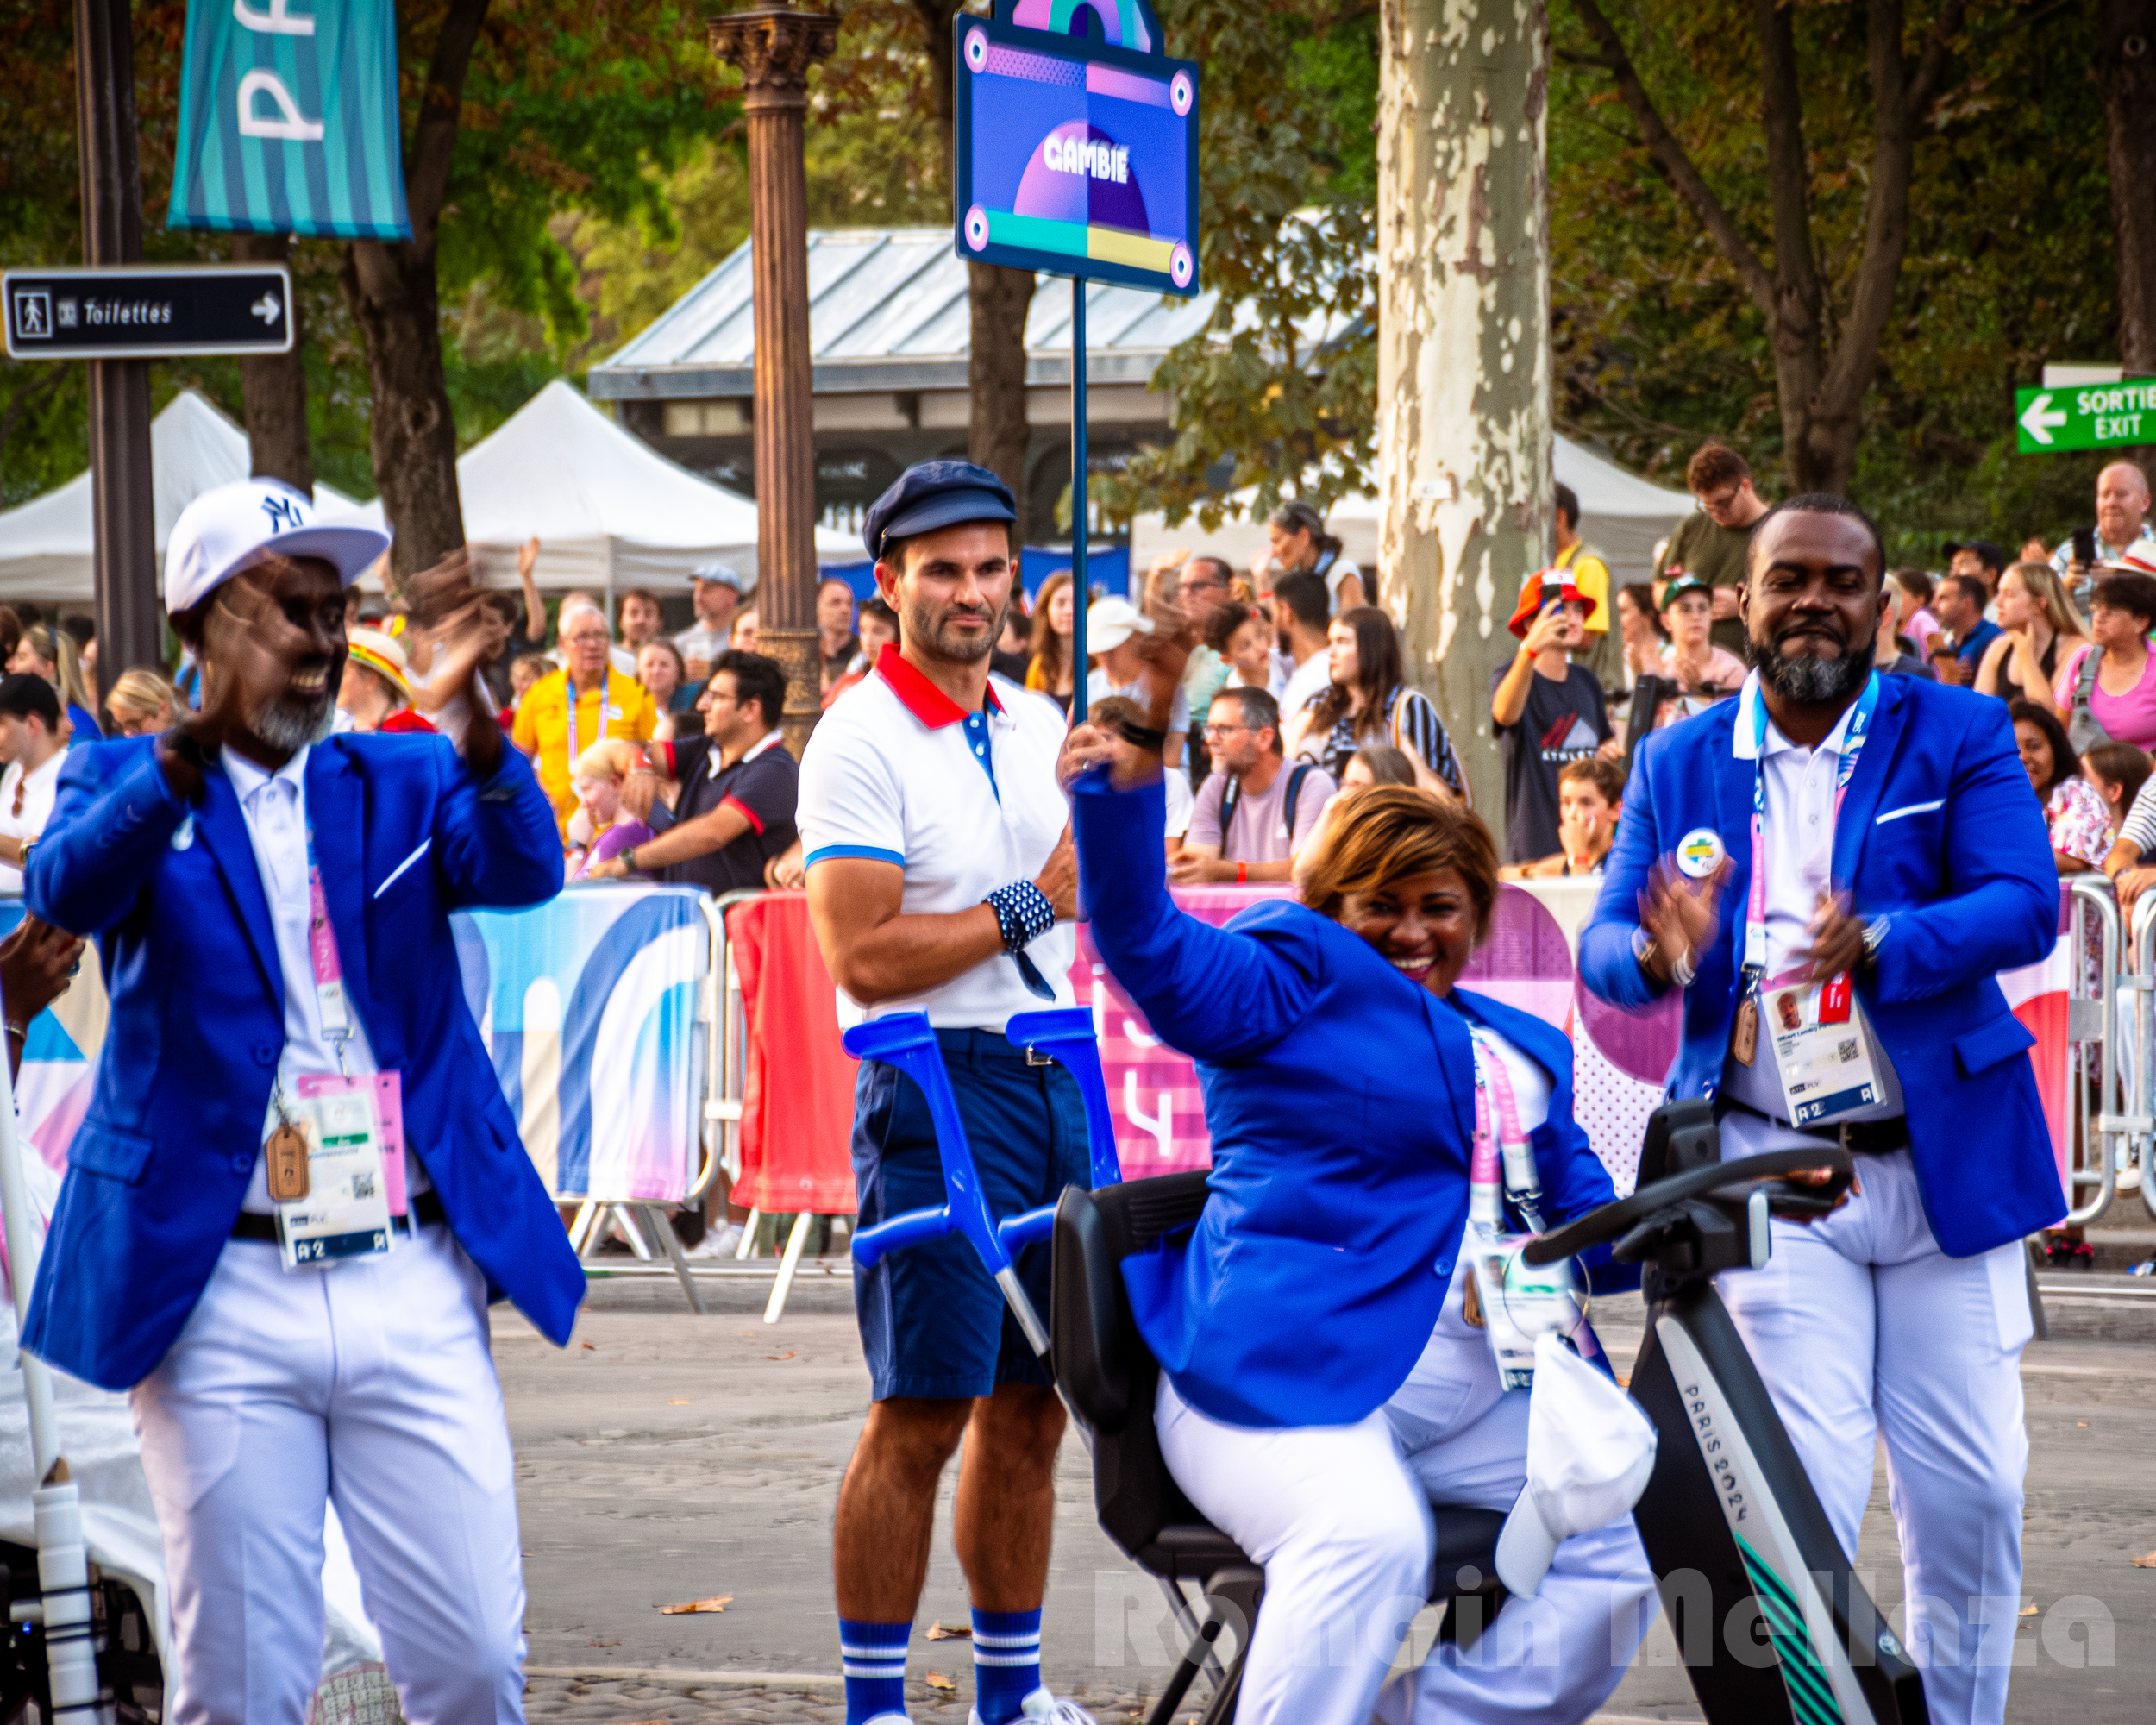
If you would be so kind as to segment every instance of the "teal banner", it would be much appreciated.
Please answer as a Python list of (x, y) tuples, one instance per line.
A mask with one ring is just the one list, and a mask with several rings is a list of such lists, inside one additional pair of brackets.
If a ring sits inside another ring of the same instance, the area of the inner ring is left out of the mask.
[(169, 227), (383, 240), (411, 238), (402, 175), (393, 0), (190, 0), (185, 33), (178, 147)]

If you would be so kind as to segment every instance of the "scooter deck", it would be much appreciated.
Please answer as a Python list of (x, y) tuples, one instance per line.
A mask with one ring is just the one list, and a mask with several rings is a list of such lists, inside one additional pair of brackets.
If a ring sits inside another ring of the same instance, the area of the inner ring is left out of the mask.
[(1720, 1725), (1924, 1725), (1927, 1716), (1920, 1673), (1849, 1566), (1750, 1355), (1710, 1282), (1680, 1286), (1650, 1308), (1648, 1331), (1631, 1377), (1631, 1392), (1657, 1427), (1660, 1439), (1654, 1471), (1633, 1514), (1689, 1677), (1708, 1719)]

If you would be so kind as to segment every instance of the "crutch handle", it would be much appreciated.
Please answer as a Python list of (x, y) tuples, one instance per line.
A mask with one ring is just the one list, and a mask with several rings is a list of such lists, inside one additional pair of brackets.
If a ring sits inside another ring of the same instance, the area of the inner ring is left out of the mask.
[(1090, 1009), (1074, 1007), (1016, 1014), (1006, 1022), (1006, 1037), (1014, 1044), (1050, 1057), (1070, 1071), (1079, 1084), (1087, 1117), (1092, 1185), (1095, 1189), (1120, 1183), (1122, 1178), (1115, 1142), (1114, 1126)]

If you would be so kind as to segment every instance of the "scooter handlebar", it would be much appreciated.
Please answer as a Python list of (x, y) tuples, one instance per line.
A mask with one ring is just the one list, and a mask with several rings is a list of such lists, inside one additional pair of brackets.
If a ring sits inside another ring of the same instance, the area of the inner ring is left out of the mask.
[(1618, 1239), (1659, 1211), (1692, 1198), (1808, 1170), (1828, 1169), (1835, 1177), (1821, 1188), (1790, 1188), (1790, 1198), (1806, 1201), (1789, 1207), (1815, 1213), (1837, 1200), (1851, 1183), (1855, 1170), (1848, 1151), (1840, 1145), (1821, 1143), (1817, 1148), (1791, 1149), (1697, 1167), (1666, 1177), (1625, 1198), (1614, 1201), (1526, 1244), (1521, 1258), (1529, 1265), (1545, 1265)]

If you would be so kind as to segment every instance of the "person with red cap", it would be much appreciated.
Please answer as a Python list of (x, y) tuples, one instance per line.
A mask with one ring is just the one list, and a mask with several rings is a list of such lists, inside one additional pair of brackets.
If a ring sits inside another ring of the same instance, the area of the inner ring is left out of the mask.
[(1571, 761), (1618, 753), (1601, 684), (1592, 673), (1567, 656), (1585, 643), (1585, 624), (1596, 602), (1583, 596), (1565, 571), (1553, 568), (1536, 573), (1524, 586), (1507, 627), (1521, 643), (1513, 662), (1492, 677), (1492, 718), (1503, 755), (1506, 781), (1506, 842), (1509, 862), (1531, 862), (1558, 850), (1558, 781), (1561, 769)]

